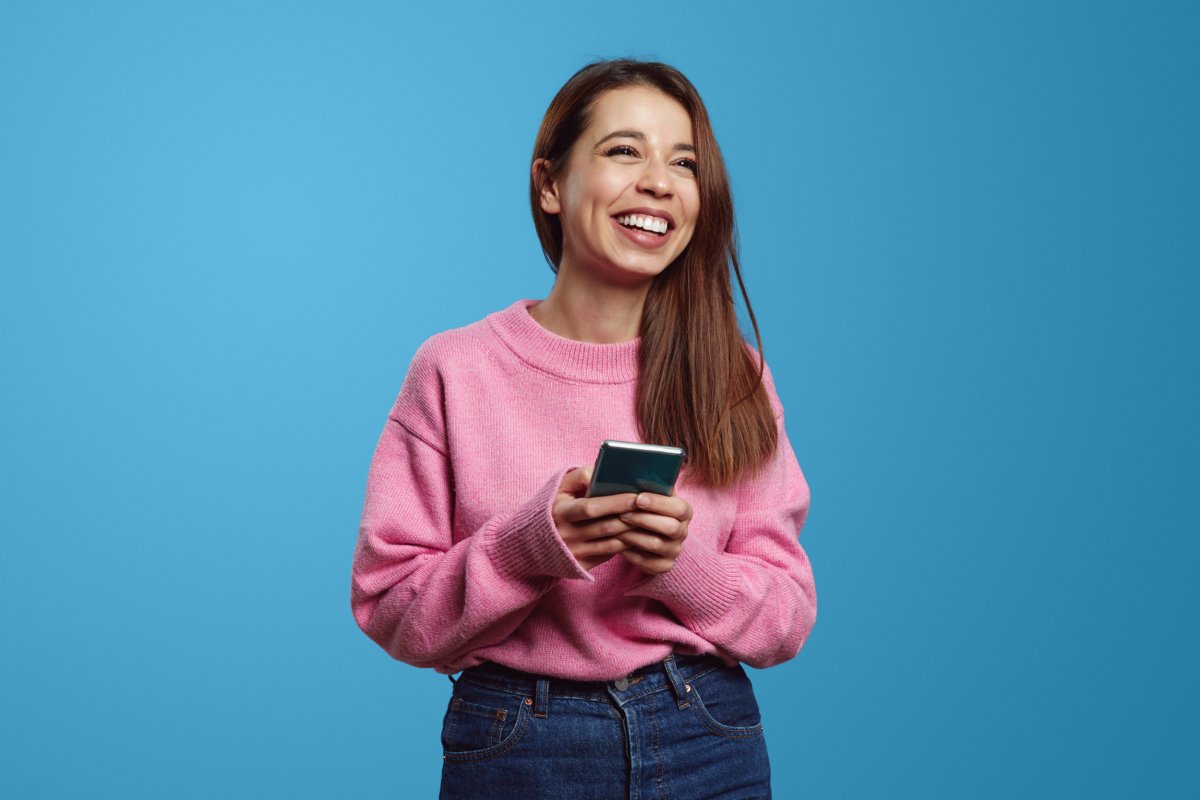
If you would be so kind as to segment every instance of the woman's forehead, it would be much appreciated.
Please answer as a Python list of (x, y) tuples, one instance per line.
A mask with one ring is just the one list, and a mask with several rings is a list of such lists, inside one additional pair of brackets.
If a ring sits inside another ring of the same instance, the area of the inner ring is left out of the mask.
[(631, 86), (606, 91), (597, 97), (591, 109), (588, 131), (592, 144), (604, 137), (619, 131), (638, 132), (649, 138), (668, 138), (674, 143), (692, 145), (692, 122), (686, 108), (678, 101), (656, 88), (644, 86)]

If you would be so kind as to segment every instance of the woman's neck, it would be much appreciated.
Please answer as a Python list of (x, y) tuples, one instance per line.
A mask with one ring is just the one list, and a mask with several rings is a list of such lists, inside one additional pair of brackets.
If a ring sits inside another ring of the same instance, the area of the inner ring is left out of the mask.
[(616, 285), (590, 280), (583, 274), (561, 269), (549, 294), (543, 301), (530, 308), (529, 312), (541, 326), (562, 337), (579, 341), (601, 343), (617, 343), (631, 341), (639, 336), (643, 308), (649, 289), (649, 282), (633, 286)]

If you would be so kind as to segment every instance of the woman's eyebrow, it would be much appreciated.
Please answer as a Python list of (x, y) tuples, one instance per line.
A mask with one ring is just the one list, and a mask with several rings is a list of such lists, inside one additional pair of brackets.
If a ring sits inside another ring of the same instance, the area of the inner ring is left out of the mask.
[[(610, 139), (617, 138), (631, 138), (643, 143), (647, 140), (645, 136), (642, 132), (631, 130), (619, 130), (610, 133), (598, 141), (595, 146), (597, 147)], [(695, 153), (695, 148), (691, 144), (679, 143), (675, 145), (674, 150)]]

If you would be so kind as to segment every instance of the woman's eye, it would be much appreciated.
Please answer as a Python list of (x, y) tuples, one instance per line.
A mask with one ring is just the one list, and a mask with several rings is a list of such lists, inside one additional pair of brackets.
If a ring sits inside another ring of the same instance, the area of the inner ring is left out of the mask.
[(676, 163), (687, 169), (694, 174), (697, 172), (697, 165), (696, 161), (689, 159), (682, 159)]
[(631, 147), (627, 145), (618, 145), (609, 149), (606, 154), (611, 156), (615, 155), (636, 156), (636, 151)]

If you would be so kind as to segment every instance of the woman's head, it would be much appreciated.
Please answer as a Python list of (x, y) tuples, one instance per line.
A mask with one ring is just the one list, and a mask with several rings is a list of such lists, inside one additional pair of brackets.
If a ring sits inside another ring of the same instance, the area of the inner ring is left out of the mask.
[[(694, 86), (677, 70), (665, 64), (622, 59), (591, 64), (578, 71), (559, 91), (546, 112), (534, 146), (530, 191), (531, 209), (545, 255), (556, 273), (567, 251), (574, 257), (612, 263), (637, 273), (657, 275), (686, 252), (701, 251), (701, 263), (722, 262), (731, 243), (733, 220), (728, 179), (704, 104)], [(627, 211), (669, 219), (666, 234), (633, 233)]]

